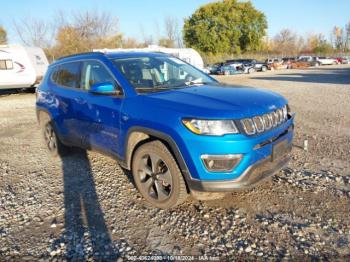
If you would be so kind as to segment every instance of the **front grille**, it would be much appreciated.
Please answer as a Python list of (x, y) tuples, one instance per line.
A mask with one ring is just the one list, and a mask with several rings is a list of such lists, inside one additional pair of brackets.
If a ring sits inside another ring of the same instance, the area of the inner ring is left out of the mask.
[(287, 106), (278, 109), (272, 112), (262, 115), (256, 116), (252, 118), (247, 118), (240, 121), (242, 126), (244, 130), (247, 135), (254, 135), (258, 133), (262, 133), (278, 126), (288, 120), (288, 117)]

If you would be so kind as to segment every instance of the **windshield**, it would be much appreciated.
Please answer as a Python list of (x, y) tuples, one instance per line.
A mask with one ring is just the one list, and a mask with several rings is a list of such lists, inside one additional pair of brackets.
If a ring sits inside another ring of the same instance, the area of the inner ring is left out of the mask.
[(177, 58), (169, 56), (142, 56), (138, 57), (118, 58), (112, 60), (117, 69), (121, 72), (137, 92), (148, 92), (178, 88), (182, 88), (188, 86), (206, 84), (213, 84), (217, 82), (201, 71)]

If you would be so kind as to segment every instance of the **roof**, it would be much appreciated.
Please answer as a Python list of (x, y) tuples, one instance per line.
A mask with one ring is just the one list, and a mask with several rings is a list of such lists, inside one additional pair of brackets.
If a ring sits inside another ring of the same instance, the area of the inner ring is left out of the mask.
[(124, 52), (111, 52), (107, 53), (99, 52), (94, 52), (80, 53), (63, 57), (62, 57), (58, 59), (50, 65), (53, 65), (64, 62), (74, 61), (83, 59), (100, 58), (104, 57), (105, 58), (109, 58), (113, 59), (120, 58), (126, 58), (139, 57), (141, 56), (146, 57), (163, 56), (167, 56), (169, 55), (163, 53), (157, 52), (136, 52), (132, 51), (128, 52), (122, 51)]
[(124, 52), (114, 52), (106, 53), (106, 56), (113, 59), (118, 58), (126, 58), (139, 57), (141, 56), (146, 57), (163, 56), (167, 56), (169, 55), (161, 52), (138, 52), (132, 51), (128, 52), (122, 51)]

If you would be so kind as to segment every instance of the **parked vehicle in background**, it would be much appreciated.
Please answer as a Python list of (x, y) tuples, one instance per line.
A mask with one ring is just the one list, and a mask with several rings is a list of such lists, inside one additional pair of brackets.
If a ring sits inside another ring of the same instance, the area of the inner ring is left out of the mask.
[(291, 69), (292, 68), (292, 64), (296, 62), (297, 60), (297, 58), (295, 57), (286, 57), (282, 58), (282, 60), (283, 64), (287, 66), (287, 69)]
[(316, 57), (316, 60), (320, 62), (321, 65), (331, 65), (338, 64), (338, 61), (336, 59), (328, 57)]
[(238, 59), (234, 60), (228, 60), (226, 61), (226, 65), (229, 65), (235, 67), (236, 69), (240, 69), (244, 71), (246, 73), (252, 73), (257, 71), (261, 71), (264, 72), (268, 70), (268, 67), (266, 63), (257, 61), (258, 60), (252, 59)]
[(246, 74), (251, 74), (256, 72), (257, 71), (254, 66), (253, 64), (242, 64), (239, 68), (238, 66), (238, 70), (239, 70)]
[(335, 57), (334, 59), (336, 60), (338, 64), (342, 64), (343, 57)]
[(45, 54), (41, 48), (31, 47), (24, 47), (20, 45), (0, 45), (0, 89), (23, 88), (35, 88), (41, 81), (45, 73), (49, 64)]
[(280, 58), (267, 58), (269, 59), (265, 59), (267, 60), (265, 61), (267, 65), (269, 70), (273, 70), (286, 69), (288, 68), (288, 65), (286, 64), (284, 64), (283, 60)]
[(298, 61), (302, 61), (307, 62), (312, 61), (317, 59), (314, 58), (317, 58), (312, 56), (306, 55), (301, 55), (303, 56), (299, 56), (297, 60)]
[(218, 63), (211, 65), (207, 65), (207, 67), (205, 67), (209, 70), (209, 74), (213, 74), (214, 75), (218, 74), (219, 69), (220, 71), (220, 67), (221, 67), (225, 64), (223, 63)]
[(242, 70), (238, 69), (228, 65), (222, 65), (224, 66), (220, 66), (217, 71), (216, 74), (221, 75), (228, 75), (241, 74), (243, 73)]
[(242, 63), (241, 60), (236, 59), (234, 60), (226, 60), (224, 64), (225, 65), (230, 66), (236, 69), (237, 70), (242, 67)]
[(283, 60), (280, 58), (267, 58), (265, 61), (265, 63), (269, 65), (269, 64), (273, 64), (275, 63), (279, 64), (283, 63)]
[[(323, 64), (321, 63), (323, 62), (319, 61), (318, 57), (306, 56), (300, 56), (297, 61), (296, 63), (302, 64), (302, 67), (309, 66), (307, 67), (313, 66), (317, 67)], [(294, 65), (295, 67), (300, 68), (300, 66), (298, 65)]]
[(350, 61), (349, 57), (344, 57), (346, 56), (342, 57), (339, 57), (335, 58), (339, 64), (349, 64), (350, 62)]
[(347, 57), (343, 57), (342, 64), (350, 64), (350, 57), (349, 56)]
[(264, 72), (268, 70), (267, 64), (264, 62), (260, 62), (254, 59), (244, 59), (242, 60), (241, 60), (243, 65), (247, 67), (248, 67), (252, 66), (255, 70), (256, 71), (260, 71)]
[(191, 65), (177, 58), (166, 54), (145, 52), (101, 53), (97, 52), (66, 57), (58, 60), (51, 65), (42, 83), (38, 88), (36, 105), (37, 115), (48, 150), (54, 157), (69, 153), (70, 145), (99, 151), (116, 158), (122, 167), (131, 171), (136, 186), (145, 200), (158, 208), (171, 208), (184, 202), (190, 193), (196, 196), (210, 192), (230, 192), (255, 186), (284, 167), (290, 159), (294, 129), (294, 114), (290, 112), (287, 100), (280, 95), (270, 91), (247, 87), (223, 86), (217, 81)]
[(298, 61), (309, 62), (311, 63), (311, 66), (330, 65), (333, 65), (338, 63), (336, 59), (327, 57), (308, 56), (300, 56), (298, 60)]

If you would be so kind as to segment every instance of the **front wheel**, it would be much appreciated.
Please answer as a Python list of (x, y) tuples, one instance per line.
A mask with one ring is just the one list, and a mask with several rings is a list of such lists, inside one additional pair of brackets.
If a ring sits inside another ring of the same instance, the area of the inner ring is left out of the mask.
[(133, 157), (132, 164), (132, 172), (135, 183), (139, 191), (146, 201), (152, 205), (159, 208), (166, 209), (174, 207), (184, 202), (188, 195), (184, 179), (176, 162), (172, 155), (164, 144), (159, 141), (152, 141), (141, 146), (137, 149)]
[(266, 72), (267, 71), (267, 67), (265, 66), (264, 65), (261, 69), (262, 72)]

